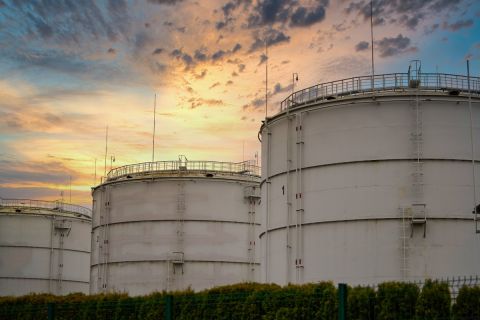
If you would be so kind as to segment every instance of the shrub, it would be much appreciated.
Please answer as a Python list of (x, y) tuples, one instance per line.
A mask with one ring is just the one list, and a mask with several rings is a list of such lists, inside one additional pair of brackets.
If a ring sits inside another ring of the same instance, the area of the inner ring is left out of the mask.
[(416, 310), (416, 319), (421, 320), (433, 320), (450, 319), (450, 309), (451, 301), (448, 283), (427, 280), (424, 285), (417, 301)]
[(375, 319), (375, 313), (376, 295), (374, 289), (369, 287), (365, 287), (357, 286), (358, 287), (349, 288), (347, 295), (347, 309), (348, 319), (353, 320), (371, 320)]
[(460, 290), (456, 299), (456, 303), (453, 307), (453, 319), (458, 320), (469, 320), (480, 319), (480, 286), (473, 287), (469, 287), (463, 286)]
[(415, 284), (396, 282), (386, 282), (379, 285), (377, 293), (377, 303), (375, 312), (378, 320), (393, 320), (414, 319), (415, 315), (415, 309), (417, 300), (419, 293), (419, 288)]

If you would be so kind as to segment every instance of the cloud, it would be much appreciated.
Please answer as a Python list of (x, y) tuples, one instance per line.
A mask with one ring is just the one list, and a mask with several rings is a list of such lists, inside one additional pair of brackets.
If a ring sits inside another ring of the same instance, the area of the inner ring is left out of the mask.
[(402, 15), (399, 20), (400, 23), (405, 26), (409, 29), (411, 30), (415, 30), (418, 24), (420, 23), (421, 19), (423, 19), (424, 15), (423, 13), (417, 13), (410, 16), (408, 15)]
[(261, 49), (265, 48), (265, 41), (266, 43), (267, 41), (268, 46), (273, 46), (281, 44), (290, 42), (290, 36), (287, 35), (281, 31), (274, 29), (270, 29), (267, 34), (266, 36), (266, 42), (264, 38), (260, 38), (258, 34), (254, 36), (254, 41), (250, 47), (249, 51), (250, 53), (258, 50)]
[(263, 98), (255, 98), (249, 103), (243, 106), (243, 110), (253, 109), (257, 109), (261, 107), (265, 106), (265, 99)]
[(220, 82), (216, 82), (210, 86), (209, 89), (212, 89), (220, 85)]
[(93, 63), (88, 63), (74, 54), (69, 54), (59, 50), (51, 50), (45, 51), (37, 50), (23, 51), (17, 50), (14, 56), (8, 56), (10, 58), (23, 66), (37, 67), (49, 69), (60, 72), (69, 73), (85, 73), (90, 71)]
[(208, 59), (206, 54), (201, 49), (197, 49), (196, 51), (195, 49), (194, 56), (195, 60), (202, 62), (206, 61)]
[(194, 64), (194, 59), (188, 54), (183, 52), (182, 49), (174, 49), (170, 54), (170, 56), (174, 58), (183, 62), (186, 70), (190, 69), (195, 63)]
[(224, 105), (224, 101), (219, 99), (210, 99), (196, 98), (192, 98), (188, 101), (190, 104), (190, 108), (193, 109), (203, 106), (210, 106), (208, 107), (219, 106)]
[(428, 35), (434, 32), (438, 29), (440, 25), (437, 23), (435, 23), (430, 26), (425, 27), (424, 33), (427, 35)]
[(336, 80), (353, 76), (357, 76), (360, 74), (367, 74), (370, 70), (370, 60), (367, 58), (357, 54), (353, 54), (347, 55), (336, 56), (326, 61), (319, 71), (319, 74), (329, 75), (329, 78), (321, 80), (326, 81)]
[(453, 32), (455, 32), (464, 28), (469, 28), (473, 26), (474, 24), (472, 19), (467, 19), (469, 20), (459, 20), (452, 24), (448, 24), (447, 22), (444, 22), (442, 26), (443, 29), (447, 29)]
[(316, 23), (324, 20), (325, 16), (325, 8), (322, 3), (315, 8), (309, 11), (306, 7), (299, 6), (291, 16), (291, 21), (290, 25), (294, 27), (303, 27), (310, 26)]
[(77, 172), (72, 169), (65, 166), (62, 162), (57, 160), (51, 161), (25, 161), (1, 160), (0, 158), (0, 186), (5, 185), (18, 184), (20, 183), (24, 185), (47, 184), (65, 184), (68, 180), (69, 175), (74, 179), (83, 175), (79, 172)]
[(219, 30), (223, 28), (227, 25), (227, 23), (223, 21), (216, 22), (216, 26), (215, 24), (217, 30)]
[(219, 50), (213, 54), (211, 58), (214, 62), (221, 59), (225, 56), (226, 52), (222, 50)]
[(250, 28), (256, 28), (268, 25), (272, 25), (276, 24), (285, 25), (288, 23), (293, 27), (307, 27), (324, 20), (325, 16), (326, 8), (329, 2), (328, 0), (320, 0), (313, 6), (306, 7), (301, 5), (298, 1), (284, 0), (260, 0), (250, 14), (247, 20), (248, 22), (247, 26)]
[(162, 48), (156, 48), (152, 53), (152, 55), (156, 55), (160, 54), (164, 52), (164, 49)]
[(64, 45), (85, 43), (90, 40), (106, 38), (111, 41), (115, 41), (121, 36), (126, 36), (126, 31), (130, 23), (127, 5), (124, 1), (110, 1), (106, 7), (92, 0), (86, 0), (81, 2), (77, 1), (68, 1), (58, 2), (54, 1), (16, 2), (12, 2), (8, 8), (15, 19), (12, 23), (16, 25), (13, 35), (26, 34), (41, 39)]
[(287, 85), (289, 86), (283, 87), (280, 83), (276, 83), (274, 87), (274, 89), (270, 96), (273, 96), (280, 93), (290, 92), (292, 89), (292, 84)]
[[(374, 23), (375, 25), (384, 24), (385, 20), (381, 17), (391, 17), (390, 21), (405, 26), (413, 31), (424, 19), (431, 16), (432, 11), (436, 13), (436, 15), (458, 10), (460, 2), (466, 2), (463, 0), (456, 1), (448, 0), (424, 0), (418, 1), (414, 0), (396, 1), (380, 0), (378, 1), (373, 1), (373, 11)], [(362, 0), (351, 2), (345, 9), (346, 14), (357, 14), (361, 16), (366, 20), (370, 19), (371, 10), (370, 5), (370, 1)]]
[(223, 11), (224, 18), (223, 16), (223, 21), (220, 21), (216, 22), (215, 27), (218, 31), (228, 26), (235, 21), (235, 17), (233, 17), (232, 13), (240, 7), (242, 7), (246, 12), (247, 8), (251, 5), (251, 0), (230, 0), (232, 1), (227, 1), (221, 8), (222, 13)]
[(205, 70), (202, 70), (200, 74), (196, 74), (194, 75), (196, 79), (202, 79), (206, 76), (207, 72), (207, 70), (203, 69)]
[(273, 24), (277, 22), (286, 22), (289, 16), (292, 4), (290, 0), (260, 0), (250, 16), (248, 18), (248, 26), (252, 28), (252, 27), (256, 27), (263, 26), (267, 24)]
[(232, 52), (233, 53), (235, 53), (241, 49), (242, 47), (240, 43), (238, 43), (233, 47)]
[(363, 41), (360, 42), (355, 45), (355, 51), (357, 52), (367, 50), (370, 46), (369, 42)]
[(161, 5), (176, 5), (178, 3), (183, 2), (183, 0), (148, 0), (149, 3)]
[(383, 39), (376, 42), (377, 47), (380, 52), (380, 57), (389, 57), (401, 54), (406, 52), (410, 52), (418, 50), (414, 47), (409, 47), (411, 42), (409, 38), (405, 37), (401, 34), (396, 37), (384, 37)]
[(260, 65), (264, 63), (268, 60), (268, 58), (265, 54), (261, 54), (259, 63), (257, 64)]

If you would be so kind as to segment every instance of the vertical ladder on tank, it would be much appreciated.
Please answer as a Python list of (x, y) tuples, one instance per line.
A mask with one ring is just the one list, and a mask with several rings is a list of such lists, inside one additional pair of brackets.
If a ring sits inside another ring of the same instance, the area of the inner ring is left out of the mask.
[(296, 176), (296, 221), (295, 225), (296, 231), (296, 256), (295, 260), (296, 270), (296, 279), (297, 283), (303, 283), (303, 278), (304, 261), (303, 256), (303, 219), (304, 215), (303, 198), (304, 197), (303, 190), (303, 175), (302, 171), (303, 161), (303, 149), (304, 144), (303, 135), (303, 126), (302, 122), (303, 118), (303, 113), (298, 113), (296, 117), (296, 150), (297, 148), (296, 157), (296, 170), (295, 168)]
[(410, 238), (408, 229), (411, 228), (410, 224), (411, 210), (410, 206), (407, 208), (403, 207), (400, 209), (402, 216), (401, 240), (402, 244), (402, 250), (401, 255), (402, 262), (401, 267), (402, 279), (407, 281), (409, 273), (409, 242)]
[(58, 262), (57, 281), (57, 294), (62, 294), (63, 269), (64, 267), (63, 261), (64, 249), (64, 239), (69, 235), (71, 228), (71, 222), (64, 219), (62, 220), (55, 220), (54, 224), (55, 230), (55, 234), (59, 233), (59, 242), (57, 264)]
[(271, 140), (272, 134), (268, 125), (268, 121), (269, 120), (265, 119), (265, 129), (267, 136), (267, 142), (266, 140), (267, 148), (267, 154), (265, 174), (266, 175), (265, 184), (265, 236), (264, 261), (264, 265), (263, 267), (265, 271), (265, 282), (269, 283), (269, 259), (270, 249), (269, 229), (270, 225), (269, 221), (270, 209), (270, 187), (271, 183), (270, 179), (271, 169)]
[(100, 194), (99, 217), (99, 233), (97, 237), (98, 247), (97, 260), (98, 258), (97, 284), (97, 292), (103, 292), (103, 269), (104, 259), (103, 250), (104, 230), (105, 198), (104, 196), (105, 190), (104, 188), (100, 190), (102, 191)]
[(254, 281), (255, 271), (256, 266), (255, 263), (255, 250), (256, 246), (255, 237), (255, 216), (256, 212), (255, 209), (257, 201), (261, 198), (258, 187), (254, 186), (247, 186), (244, 190), (244, 196), (248, 203), (248, 233), (247, 254), (249, 270), (248, 269), (247, 279), (250, 283)]
[(287, 141), (286, 146), (287, 150), (286, 151), (287, 156), (286, 163), (286, 186), (284, 191), (286, 195), (286, 282), (287, 284), (291, 282), (291, 265), (292, 243), (291, 239), (290, 228), (292, 217), (292, 208), (291, 189), (290, 185), (291, 181), (291, 177), (290, 173), (292, 169), (292, 157), (291, 136), (292, 118), (295, 117), (289, 114), (289, 108), (287, 108), (287, 132), (286, 137)]
[(423, 147), (424, 143), (423, 138), (423, 116), (422, 109), (420, 105), (418, 92), (421, 85), (421, 62), (418, 60), (413, 60), (410, 64), (408, 73), (409, 87), (415, 89), (415, 103), (414, 112), (415, 126), (411, 137), (413, 150), (414, 161), (412, 163), (412, 195), (411, 218), (410, 222), (411, 226), (411, 237), (413, 237), (413, 231), (415, 226), (423, 226), (423, 237), (426, 237), (426, 226), (427, 222), (426, 211), (426, 205), (424, 202), (424, 178)]
[[(184, 254), (184, 218), (186, 206), (185, 197), (185, 181), (179, 179), (177, 186), (177, 195), (176, 218), (176, 251), (172, 252), (167, 263), (167, 290), (180, 289), (180, 285), (177, 280), (183, 274)], [(186, 170), (187, 165), (186, 160), (184, 161), (179, 157), (179, 170)]]
[(54, 246), (55, 226), (55, 219), (56, 219), (55, 215), (52, 215), (51, 218), (50, 242), (49, 266), (49, 273), (48, 292), (53, 295), (52, 287), (54, 263)]
[(99, 266), (99, 282), (101, 286), (100, 292), (106, 292), (108, 289), (108, 274), (109, 252), (109, 221), (110, 201), (110, 197), (108, 187), (105, 187), (102, 194), (104, 214), (100, 214), (101, 235), (100, 239), (99, 252), (100, 257)]

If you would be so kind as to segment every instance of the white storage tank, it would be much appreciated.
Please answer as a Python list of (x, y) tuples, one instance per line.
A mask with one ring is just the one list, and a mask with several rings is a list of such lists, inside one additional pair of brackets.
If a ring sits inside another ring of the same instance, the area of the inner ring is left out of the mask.
[(251, 162), (233, 163), (206, 161), (189, 161), (183, 156), (177, 161), (164, 161), (135, 164), (117, 168), (110, 171), (103, 183), (93, 189), (93, 221), (90, 293), (107, 292), (127, 292), (132, 295), (148, 294), (153, 291), (191, 289), (198, 290), (214, 286), (255, 280), (258, 272), (258, 262), (255, 256), (255, 238), (257, 222), (255, 216), (255, 210), (260, 197), (259, 187), (260, 175), (259, 168)]
[(80, 206), (64, 203), (22, 199), (0, 199), (0, 296), (9, 295), (17, 296), (32, 293), (49, 293), (60, 295), (76, 292), (89, 293), (90, 242), (91, 226), (91, 210)]
[(409, 280), (480, 274), (480, 214), (472, 214), (480, 199), (480, 78), (471, 76), (469, 89), (467, 76), (422, 73), (418, 67), (412, 67), (408, 73), (376, 75), (372, 91), (372, 76), (358, 77), (322, 84), (297, 92), (282, 102), (280, 112), (266, 120), (261, 129), (262, 150), (261, 273), (262, 281), (283, 284), (330, 280), (352, 284), (372, 284), (388, 280)]

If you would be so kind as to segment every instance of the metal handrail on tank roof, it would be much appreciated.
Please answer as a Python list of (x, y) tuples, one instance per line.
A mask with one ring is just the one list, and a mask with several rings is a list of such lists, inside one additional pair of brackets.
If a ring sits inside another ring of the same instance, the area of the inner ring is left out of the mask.
[(247, 161), (236, 163), (228, 162), (206, 161), (157, 161), (155, 162), (147, 162), (122, 166), (111, 170), (108, 173), (105, 181), (113, 180), (125, 176), (132, 174), (147, 174), (159, 172), (186, 172), (213, 172), (226, 173), (249, 176), (260, 176), (260, 167), (254, 164), (254, 161)]
[[(410, 73), (391, 73), (372, 76), (360, 76), (318, 84), (295, 92), (282, 101), (280, 107), (280, 112), (286, 111), (286, 109), (313, 102), (325, 100), (330, 100), (347, 96), (351, 96), (369, 94), (376, 92), (391, 91), (404, 91), (410, 89), (416, 89), (439, 92), (450, 92), (454, 91), (469, 93), (468, 76), (460, 75), (437, 73), (420, 73), (413, 78)], [(470, 77), (470, 86), (471, 94), (475, 96), (480, 96), (480, 77)]]
[(77, 205), (61, 202), (63, 201), (49, 201), (26, 199), (6, 199), (0, 198), (0, 207), (28, 208), (37, 209), (46, 209), (63, 213), (71, 213), (89, 218), (91, 218), (91, 210), (85, 207)]

